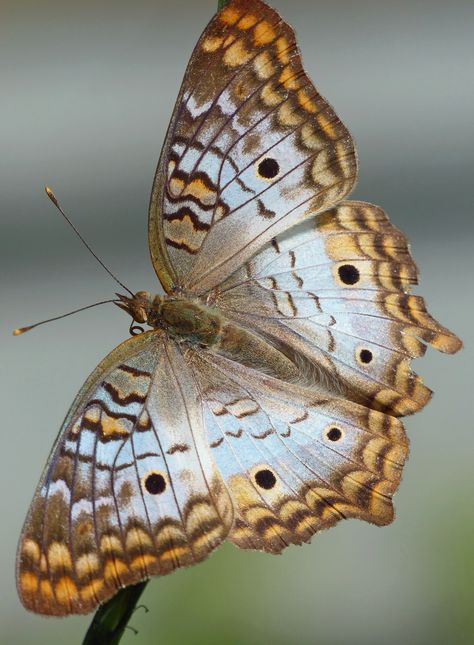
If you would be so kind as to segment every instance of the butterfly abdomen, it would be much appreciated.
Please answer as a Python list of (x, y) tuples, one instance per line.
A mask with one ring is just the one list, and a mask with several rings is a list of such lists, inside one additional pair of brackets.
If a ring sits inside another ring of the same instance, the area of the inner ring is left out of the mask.
[(298, 381), (298, 368), (289, 358), (268, 342), (260, 335), (229, 321), (225, 321), (218, 341), (213, 348), (213, 351), (241, 364), (258, 370), (266, 374), (288, 381)]

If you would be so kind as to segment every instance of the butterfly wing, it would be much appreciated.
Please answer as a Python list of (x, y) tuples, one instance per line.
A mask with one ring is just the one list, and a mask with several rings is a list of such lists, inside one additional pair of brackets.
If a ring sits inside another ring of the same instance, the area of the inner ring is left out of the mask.
[(319, 394), (315, 389), (286, 383), (213, 353), (198, 351), (194, 353), (192, 364), (203, 399), (205, 424), (213, 456), (225, 480), (234, 504), (234, 523), (229, 539), (241, 548), (260, 549), (277, 553), (288, 545), (306, 542), (317, 531), (331, 526), (341, 519), (355, 517), (383, 526), (393, 520), (392, 496), (398, 486), (407, 452), (407, 441), (401, 422), (394, 417), (344, 400)]
[(380, 208), (363, 202), (345, 202), (277, 238), (221, 285), (217, 301), (221, 309), (231, 318), (261, 334), (300, 364), (307, 379), (316, 381), (322, 387), (391, 414), (403, 415), (417, 411), (428, 402), (431, 392), (411, 370), (410, 360), (424, 354), (427, 343), (444, 352), (453, 353), (461, 347), (461, 341), (430, 316), (421, 297), (410, 294), (410, 285), (417, 283), (417, 269), (411, 257), (405, 236), (393, 226)]
[(324, 210), (341, 200), (350, 190), (356, 178), (356, 159), (351, 136), (327, 102), (320, 96), (303, 70), (294, 32), (273, 9), (259, 0), (232, 0), (209, 24), (199, 41), (189, 63), (164, 145), (152, 192), (149, 222), (149, 244), (155, 270), (166, 291), (178, 288), (198, 294), (205, 293), (218, 284), (273, 237), (311, 214)]
[(23, 604), (34, 612), (56, 615), (87, 613), (116, 593), (121, 587), (201, 560), (225, 538), (232, 523), (232, 506), (221, 477), (215, 466), (204, 434), (202, 414), (193, 380), (175, 344), (166, 340), (160, 333), (150, 332), (124, 342), (100, 364), (86, 382), (68, 414), (30, 508), (20, 540), (17, 563), (17, 585)]

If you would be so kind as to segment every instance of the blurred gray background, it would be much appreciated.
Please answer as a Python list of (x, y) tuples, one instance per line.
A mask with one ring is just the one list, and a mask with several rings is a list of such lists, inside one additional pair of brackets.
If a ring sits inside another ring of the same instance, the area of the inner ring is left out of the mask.
[[(266, 643), (343, 645), (416, 644), (465, 644), (474, 642), (473, 593), (474, 562), (472, 377), (473, 301), (473, 44), (474, 5), (472, 0), (444, 2), (415, 0), (313, 2), (306, 0), (274, 0), (273, 4), (296, 29), (308, 73), (352, 131), (358, 146), (361, 176), (354, 196), (382, 205), (409, 238), (422, 275), (418, 292), (425, 297), (433, 314), (463, 337), (466, 347), (457, 357), (446, 357), (432, 351), (416, 366), (437, 395), (422, 413), (405, 421), (411, 441), (411, 455), (396, 502), (397, 520), (383, 530), (353, 520), (315, 537), (311, 545), (290, 548), (280, 557), (240, 551), (225, 545), (204, 564), (151, 582), (143, 598), (151, 613), (138, 610), (131, 623), (140, 634), (126, 633), (123, 643), (262, 645)], [(0, 121), (1, 241), (1, 378), (2, 408), (0, 635), (1, 643), (80, 643), (90, 618), (45, 619), (26, 613), (17, 600), (14, 579), (15, 547), (26, 510), (60, 423), (75, 393), (99, 360), (128, 334), (128, 319), (111, 305), (92, 310), (13, 339), (10, 330), (112, 296), (116, 286), (84, 250), (42, 192), (44, 183), (51, 185), (77, 225), (103, 259), (132, 290), (158, 288), (148, 257), (146, 223), (149, 192), (161, 144), (188, 58), (197, 39), (215, 9), (215, 0), (45, 1), (1, 2), (0, 51), (1, 82)]]

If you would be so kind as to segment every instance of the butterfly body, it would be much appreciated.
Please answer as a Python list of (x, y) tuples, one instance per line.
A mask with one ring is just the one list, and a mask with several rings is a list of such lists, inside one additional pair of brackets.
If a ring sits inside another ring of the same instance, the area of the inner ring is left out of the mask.
[(351, 516), (384, 526), (393, 520), (392, 497), (399, 484), (409, 445), (399, 417), (422, 409), (432, 393), (411, 369), (411, 360), (423, 355), (428, 344), (450, 354), (460, 349), (461, 341), (429, 315), (422, 298), (409, 292), (418, 275), (405, 236), (392, 225), (381, 208), (365, 202), (344, 201), (356, 179), (356, 155), (350, 134), (304, 73), (293, 30), (262, 0), (232, 0), (208, 24), (191, 57), (163, 148), (150, 200), (149, 243), (153, 267), (166, 293), (162, 296), (141, 291), (116, 303), (137, 322), (152, 327), (117, 346), (89, 376), (66, 417), (34, 497), (19, 542), (16, 583), (24, 606), (41, 614), (88, 613), (122, 587), (202, 560), (226, 538), (241, 548), (278, 553), (288, 545), (306, 542), (317, 532)]
[[(302, 377), (297, 366), (293, 363), (280, 351), (261, 336), (229, 320), (215, 304), (208, 305), (199, 298), (187, 298), (183, 296), (153, 296), (145, 291), (140, 291), (132, 298), (119, 296), (121, 301), (118, 306), (128, 312), (136, 322), (145, 323), (156, 329), (161, 329), (171, 338), (178, 342), (205, 348), (245, 365), (252, 367), (286, 380), (295, 380)], [(217, 291), (212, 294), (211, 302), (217, 299)]]

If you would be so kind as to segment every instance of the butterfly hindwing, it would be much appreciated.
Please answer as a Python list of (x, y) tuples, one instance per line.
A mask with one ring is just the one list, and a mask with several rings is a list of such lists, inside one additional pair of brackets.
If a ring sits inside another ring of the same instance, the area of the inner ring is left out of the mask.
[(202, 414), (192, 380), (176, 346), (154, 331), (127, 341), (113, 351), (89, 378), (71, 409), (34, 498), (20, 540), (17, 565), (19, 594), (26, 607), (40, 613), (58, 615), (89, 612), (124, 586), (201, 560), (226, 537), (232, 522), (232, 506), (223, 482), (213, 462), (202, 424)]
[(402, 416), (420, 409), (429, 400), (430, 391), (410, 369), (411, 359), (423, 355), (427, 342), (440, 350), (451, 353), (457, 351), (461, 344), (458, 338), (429, 315), (421, 297), (410, 294), (410, 286), (417, 282), (417, 269), (411, 257), (405, 236), (393, 226), (380, 208), (363, 202), (344, 202), (287, 233), (278, 237), (219, 287), (217, 303), (230, 317), (260, 333), (306, 367), (306, 374), (320, 385), (375, 408)]
[[(273, 9), (259, 0), (231, 0), (206, 28), (194, 51), (186, 72), (160, 160), (151, 199), (149, 229), (151, 255), (158, 276), (167, 292), (175, 287), (202, 294), (219, 283), (274, 236), (312, 213), (324, 210), (344, 197), (355, 182), (356, 162), (351, 137), (328, 103), (320, 96), (303, 70), (294, 32)], [(238, 240), (237, 246), (229, 240)]]
[(393, 511), (391, 498), (398, 486), (407, 452), (407, 442), (402, 425), (396, 418), (334, 397), (325, 397), (311, 388), (286, 383), (213, 354), (200, 352), (193, 359), (193, 368), (200, 383), (205, 423), (213, 456), (221, 471), (234, 503), (234, 523), (229, 539), (239, 547), (279, 552), (288, 545), (308, 541), (313, 534), (345, 518), (354, 517), (382, 525), (393, 521)]

